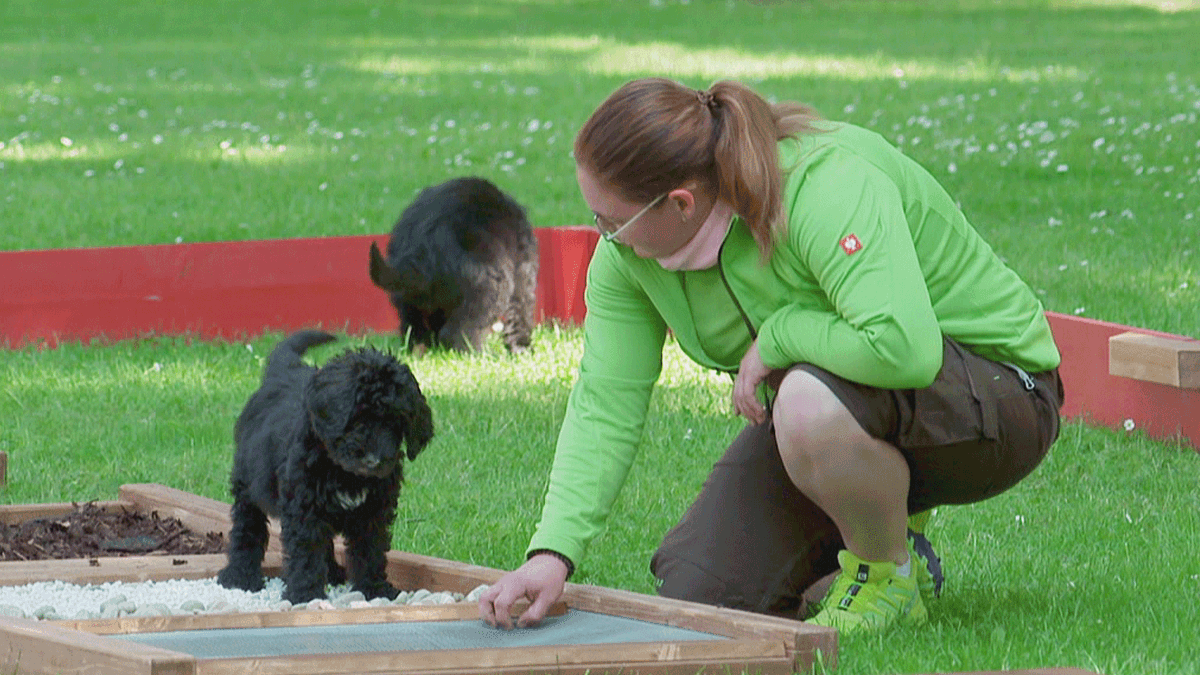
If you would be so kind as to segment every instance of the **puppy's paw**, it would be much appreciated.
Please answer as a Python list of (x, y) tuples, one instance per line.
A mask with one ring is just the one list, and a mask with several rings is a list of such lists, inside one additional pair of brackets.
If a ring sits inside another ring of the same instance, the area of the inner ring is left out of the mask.
[(253, 592), (261, 591), (266, 586), (261, 572), (231, 567), (226, 567), (217, 574), (217, 584), (228, 589), (238, 589)]
[(331, 585), (339, 585), (345, 583), (347, 579), (346, 571), (340, 565), (332, 564), (328, 566), (327, 577), (327, 583)]
[(325, 599), (327, 596), (323, 589), (312, 586), (304, 586), (287, 584), (284, 592), (281, 597), (295, 606), (306, 604), (315, 599)]
[(368, 584), (356, 585), (352, 590), (360, 591), (368, 601), (380, 597), (390, 600), (394, 600), (399, 595), (400, 591), (387, 582)]

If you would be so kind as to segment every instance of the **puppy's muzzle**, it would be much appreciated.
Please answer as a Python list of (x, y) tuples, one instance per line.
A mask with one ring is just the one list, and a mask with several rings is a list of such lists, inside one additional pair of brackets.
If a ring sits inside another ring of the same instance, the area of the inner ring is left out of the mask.
[(395, 471), (399, 462), (398, 454), (388, 461), (382, 460), (379, 456), (371, 454), (357, 459), (353, 465), (343, 465), (343, 469), (360, 476), (371, 478), (386, 478)]

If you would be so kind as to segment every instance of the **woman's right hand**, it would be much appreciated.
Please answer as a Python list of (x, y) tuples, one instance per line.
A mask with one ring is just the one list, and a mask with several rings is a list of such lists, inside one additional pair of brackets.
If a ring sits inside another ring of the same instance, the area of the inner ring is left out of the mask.
[(490, 626), (508, 629), (513, 627), (510, 611), (515, 601), (522, 598), (529, 600), (531, 606), (517, 619), (516, 626), (521, 627), (535, 626), (542, 621), (551, 605), (561, 597), (568, 574), (567, 565), (557, 557), (547, 554), (536, 554), (517, 569), (503, 576), (483, 593), (479, 601), (480, 618)]

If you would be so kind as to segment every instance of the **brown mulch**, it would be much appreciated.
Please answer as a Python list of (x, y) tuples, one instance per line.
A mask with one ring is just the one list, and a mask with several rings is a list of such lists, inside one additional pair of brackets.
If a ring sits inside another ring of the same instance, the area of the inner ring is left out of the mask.
[(160, 518), (156, 512), (146, 515), (124, 508), (107, 511), (90, 502), (76, 505), (70, 513), (60, 516), (34, 519), (12, 525), (0, 523), (0, 561), (16, 561), (144, 555), (186, 555), (224, 553), (226, 547), (225, 536), (220, 533), (197, 534), (187, 529), (177, 518)]

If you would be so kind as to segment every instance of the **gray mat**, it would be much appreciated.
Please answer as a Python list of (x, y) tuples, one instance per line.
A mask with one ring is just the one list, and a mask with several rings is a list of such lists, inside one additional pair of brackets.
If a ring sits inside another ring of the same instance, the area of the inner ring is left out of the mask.
[(119, 635), (113, 637), (190, 655), (198, 659), (267, 657), (318, 654), (517, 647), (674, 641), (723, 640), (727, 637), (627, 618), (569, 609), (565, 615), (547, 618), (536, 628), (505, 630), (490, 628), (480, 620), (458, 621), (397, 622), (380, 624), (199, 630)]

